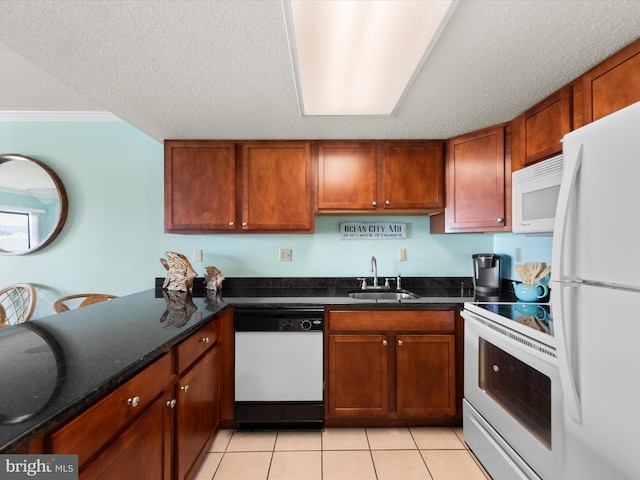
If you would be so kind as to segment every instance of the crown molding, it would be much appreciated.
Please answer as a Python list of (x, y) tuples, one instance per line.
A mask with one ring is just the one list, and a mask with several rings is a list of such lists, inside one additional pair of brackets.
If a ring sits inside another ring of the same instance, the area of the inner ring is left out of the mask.
[(103, 111), (0, 111), (0, 121), (72, 121), (95, 122), (119, 122), (123, 120), (109, 112)]

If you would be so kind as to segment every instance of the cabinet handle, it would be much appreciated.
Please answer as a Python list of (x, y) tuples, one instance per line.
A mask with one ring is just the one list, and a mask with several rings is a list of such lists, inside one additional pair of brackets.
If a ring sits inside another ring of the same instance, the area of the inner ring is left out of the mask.
[(382, 342), (382, 345), (385, 346), (389, 343), (387, 341), (385, 338)]
[(403, 341), (402, 340), (398, 340), (397, 342), (398, 346), (402, 346), (403, 345)]
[(498, 223), (502, 223), (504, 222), (504, 218), (500, 217), (498, 217), (497, 220)]
[(373, 207), (377, 206), (377, 202), (375, 201), (373, 201), (372, 204)]
[(391, 204), (390, 200), (386, 200), (385, 203), (386, 205), (390, 205)]
[(139, 396), (134, 396), (136, 397), (130, 398), (127, 401), (127, 405), (135, 408), (136, 407), (139, 405), (140, 400)]
[(247, 222), (242, 222), (242, 226), (247, 226)]
[(190, 388), (188, 384), (187, 385), (180, 387), (180, 390), (186, 393), (188, 392)]
[(208, 337), (203, 337), (202, 336), (201, 341), (204, 343), (208, 344), (210, 342), (210, 338), (207, 336)]
[(170, 408), (174, 408), (176, 404), (176, 400), (174, 399), (171, 400), (166, 402), (166, 406)]
[(232, 222), (229, 222), (228, 225), (230, 226), (232, 226), (236, 223)]

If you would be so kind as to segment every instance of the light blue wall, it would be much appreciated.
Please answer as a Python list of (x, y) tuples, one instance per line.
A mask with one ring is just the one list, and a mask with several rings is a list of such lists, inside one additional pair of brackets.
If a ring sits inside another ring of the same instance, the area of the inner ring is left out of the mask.
[[(163, 146), (128, 124), (121, 122), (21, 122), (0, 121), (0, 153), (20, 153), (41, 160), (56, 171), (65, 185), (69, 199), (69, 213), (66, 225), (58, 238), (42, 251), (23, 256), (0, 256), (0, 286), (24, 281), (35, 284), (38, 290), (38, 305), (35, 317), (51, 314), (52, 301), (61, 296), (73, 293), (101, 292), (122, 295), (151, 288), (155, 277), (163, 277), (166, 273), (159, 260), (168, 249), (184, 253), (190, 258), (194, 249), (203, 249), (204, 262), (191, 262), (199, 275), (204, 275), (204, 266), (215, 265), (227, 276), (292, 276), (361, 276), (369, 274), (369, 262), (372, 255), (377, 256), (379, 275), (432, 276), (471, 276), (471, 253), (494, 251), (494, 236), (499, 252), (508, 253), (519, 241), (516, 236), (482, 234), (464, 235), (430, 235), (428, 217), (385, 217), (384, 221), (407, 222), (407, 238), (402, 240), (340, 241), (338, 230), (339, 221), (380, 221), (375, 217), (317, 217), (314, 235), (170, 235), (163, 232)], [(278, 262), (278, 248), (293, 248), (293, 262)], [(398, 263), (396, 253), (400, 247), (407, 249), (407, 261)]]
[[(519, 276), (515, 272), (513, 266), (515, 263), (542, 262), (546, 265), (551, 265), (552, 236), (542, 236), (518, 234), (504, 233), (504, 234), (494, 234), (494, 252), (503, 255), (506, 261), (503, 265), (503, 276), (509, 278), (518, 280)], [(515, 248), (521, 248), (522, 262), (515, 262), (516, 255)]]

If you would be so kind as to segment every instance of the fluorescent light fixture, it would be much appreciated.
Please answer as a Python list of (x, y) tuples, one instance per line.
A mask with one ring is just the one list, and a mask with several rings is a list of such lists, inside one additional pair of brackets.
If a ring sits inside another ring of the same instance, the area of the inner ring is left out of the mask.
[(301, 114), (316, 116), (368, 115), (391, 115), (420, 69), (456, 4), (457, 0), (282, 0)]

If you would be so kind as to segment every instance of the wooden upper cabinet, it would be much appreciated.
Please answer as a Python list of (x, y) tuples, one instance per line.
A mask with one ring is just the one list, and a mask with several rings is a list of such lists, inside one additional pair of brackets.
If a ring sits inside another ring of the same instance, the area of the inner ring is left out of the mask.
[(236, 230), (236, 165), (235, 144), (231, 142), (191, 141), (165, 141), (165, 170), (164, 174), (165, 192), (165, 231), (169, 233), (198, 233), (216, 230)]
[(463, 232), (507, 231), (507, 206), (510, 200), (504, 184), (511, 172), (511, 168), (506, 169), (505, 154), (505, 126), (497, 126), (458, 137), (449, 140), (446, 167), (447, 206), (444, 214), (431, 217), (431, 233)]
[(444, 168), (443, 141), (384, 141), (356, 142), (334, 141), (336, 142), (318, 142), (318, 212), (415, 213), (432, 213), (444, 209)]
[(583, 99), (584, 109), (584, 124), (589, 123), (632, 104), (640, 100), (640, 38), (609, 58), (582, 76), (584, 95)]
[(310, 142), (284, 142), (264, 141), (266, 142), (243, 142), (242, 151), (243, 191), (242, 202), (242, 229), (248, 231), (283, 231), (312, 232), (314, 227), (312, 200), (312, 181), (311, 148)]
[(372, 142), (319, 142), (318, 147), (318, 210), (375, 210), (377, 205), (377, 160), (378, 156), (376, 144)]
[(171, 233), (209, 233), (276, 232), (283, 231), (299, 233), (313, 232), (313, 172), (310, 142), (285, 142), (183, 141), (171, 140), (165, 142), (165, 231)]
[(430, 142), (395, 142), (389, 141), (383, 143), (383, 207), (388, 210), (405, 209), (425, 210), (430, 209), (443, 209), (445, 200), (444, 195), (444, 153), (443, 142), (436, 141)]
[(519, 124), (520, 154), (519, 162), (521, 166), (526, 166), (541, 160), (562, 153), (561, 139), (571, 131), (572, 125), (572, 87), (566, 87), (551, 96), (525, 112)]

